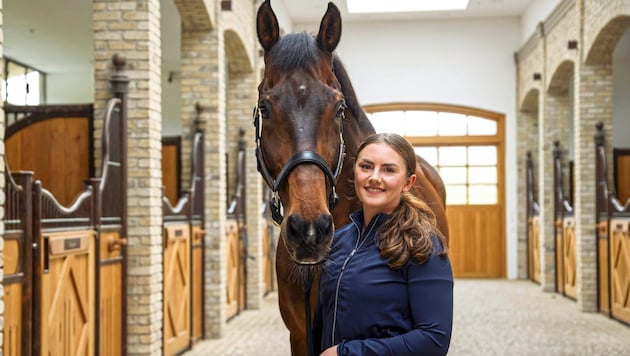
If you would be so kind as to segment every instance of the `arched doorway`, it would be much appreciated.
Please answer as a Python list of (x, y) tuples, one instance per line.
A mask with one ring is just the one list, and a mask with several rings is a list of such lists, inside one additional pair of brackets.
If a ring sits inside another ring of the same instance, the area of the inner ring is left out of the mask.
[(486, 278), (504, 278), (506, 274), (504, 137), (504, 114), (466, 107), (437, 104), (388, 104), (365, 107), (366, 111), (377, 132), (395, 132), (406, 137), (415, 148), (417, 153), (438, 169), (446, 187), (447, 195), (447, 212), (450, 234), (450, 255), (455, 277)]

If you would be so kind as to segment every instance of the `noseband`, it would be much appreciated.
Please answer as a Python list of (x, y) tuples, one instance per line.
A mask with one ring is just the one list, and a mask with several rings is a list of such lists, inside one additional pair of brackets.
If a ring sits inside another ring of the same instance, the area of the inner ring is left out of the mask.
[[(253, 114), (256, 133), (256, 147), (255, 152), (257, 160), (257, 168), (269, 186), (271, 187), (273, 194), (269, 202), (269, 204), (274, 222), (279, 225), (283, 222), (283, 216), (281, 210), (281, 201), (278, 192), (279, 188), (285, 181), (289, 173), (297, 166), (301, 164), (316, 164), (324, 173), (328, 179), (331, 185), (331, 192), (328, 199), (329, 211), (333, 209), (339, 199), (336, 189), (336, 182), (342, 168), (345, 151), (345, 147), (343, 137), (342, 122), (340, 126), (340, 141), (339, 154), (336, 166), (333, 172), (323, 157), (314, 151), (300, 151), (293, 155), (285, 164), (281, 169), (277, 177), (273, 177), (266, 163), (261, 149), (262, 115), (258, 105), (255, 106)], [(343, 121), (343, 112), (341, 118)]]

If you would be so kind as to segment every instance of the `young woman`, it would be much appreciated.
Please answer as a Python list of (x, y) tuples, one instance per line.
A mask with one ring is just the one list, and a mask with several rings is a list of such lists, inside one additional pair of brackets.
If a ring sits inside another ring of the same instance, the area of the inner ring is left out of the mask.
[(350, 217), (352, 222), (336, 231), (329, 258), (325, 265), (320, 279), (318, 301), (315, 313), (313, 339), (317, 355), (443, 355), (447, 353), (451, 336), (453, 312), (453, 278), (445, 240), (436, 227), (435, 217), (427, 205), (409, 193), (415, 181), (416, 157), (412, 146), (401, 136), (394, 134), (376, 134), (367, 138), (358, 149), (354, 170), (354, 185), (357, 197), (362, 202), (362, 210), (352, 213)]

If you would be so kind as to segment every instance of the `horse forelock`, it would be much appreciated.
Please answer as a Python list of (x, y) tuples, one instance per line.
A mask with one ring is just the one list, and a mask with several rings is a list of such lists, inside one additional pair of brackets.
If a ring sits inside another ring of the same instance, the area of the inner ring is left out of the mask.
[(305, 32), (294, 33), (283, 36), (271, 50), (269, 60), (271, 66), (282, 72), (304, 69), (317, 64), (320, 57), (320, 51), (313, 37)]

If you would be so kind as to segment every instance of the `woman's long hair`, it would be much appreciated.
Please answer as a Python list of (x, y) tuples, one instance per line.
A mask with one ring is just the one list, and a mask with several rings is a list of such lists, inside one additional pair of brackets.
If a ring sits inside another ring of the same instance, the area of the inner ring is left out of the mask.
[[(426, 262), (430, 255), (439, 251), (439, 255), (446, 255), (448, 249), (446, 240), (437, 227), (436, 216), (426, 203), (409, 192), (403, 192), (399, 204), (380, 228), (377, 240), (381, 255), (388, 260), (389, 266), (394, 269), (402, 267), (411, 256), (421, 263)], [(387, 144), (402, 157), (406, 165), (407, 177), (415, 174), (416, 162), (416, 154), (410, 143), (403, 137), (397, 134), (389, 133), (382, 133), (369, 136), (358, 148), (357, 156), (368, 144), (381, 143)], [(432, 235), (436, 236), (441, 245), (433, 247)]]

